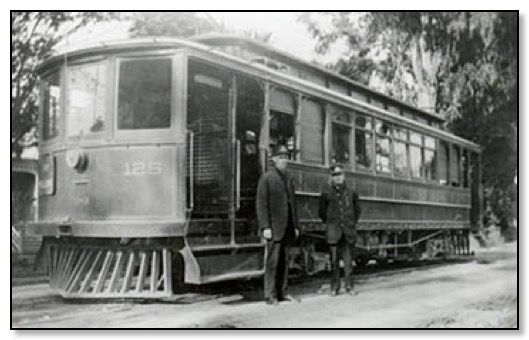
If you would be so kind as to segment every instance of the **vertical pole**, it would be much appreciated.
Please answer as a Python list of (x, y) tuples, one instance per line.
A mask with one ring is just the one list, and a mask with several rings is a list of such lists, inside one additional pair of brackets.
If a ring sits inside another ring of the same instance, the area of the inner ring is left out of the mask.
[[(299, 92), (296, 98), (296, 105), (295, 128), (295, 151), (300, 151), (301, 149), (301, 136), (302, 132), (301, 119), (301, 112), (303, 99), (303, 95)], [(295, 160), (300, 161), (301, 159), (301, 152), (295, 152), (294, 159)]]
[(264, 97), (263, 110), (261, 118), (261, 126), (259, 140), (260, 160), (261, 172), (265, 173), (267, 169), (268, 152), (269, 142), (269, 116), (270, 94), (270, 85), (267, 81), (263, 87), (263, 92)]
[(231, 85), (229, 93), (230, 100), (229, 101), (229, 115), (228, 120), (230, 144), (229, 154), (230, 174), (229, 212), (230, 234), (230, 243), (235, 244), (236, 209), (235, 194), (236, 186), (237, 168), (236, 164), (237, 160), (236, 154), (237, 136), (237, 122), (236, 118), (237, 112), (237, 79), (235, 75), (232, 75)]

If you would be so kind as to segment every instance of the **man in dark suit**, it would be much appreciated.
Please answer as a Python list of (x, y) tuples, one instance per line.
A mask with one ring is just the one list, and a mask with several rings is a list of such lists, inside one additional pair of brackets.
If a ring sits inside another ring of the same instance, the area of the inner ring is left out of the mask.
[(261, 176), (258, 185), (256, 199), (256, 208), (260, 231), (262, 236), (266, 241), (266, 251), (264, 285), (264, 296), (267, 304), (277, 305), (279, 301), (287, 301), (286, 292), (288, 281), (288, 262), (289, 248), (295, 241), (299, 233), (295, 194), (292, 180), (286, 170), (289, 152), (285, 146), (279, 146), (275, 151), (272, 157), (274, 167)]
[(345, 178), (343, 168), (335, 165), (331, 169), (331, 186), (327, 192), (323, 193), (320, 206), (320, 216), (326, 225), (326, 237), (329, 247), (331, 262), (331, 295), (336, 296), (340, 290), (340, 259), (343, 259), (344, 264), (345, 284), (345, 290), (348, 294), (357, 295), (354, 289), (352, 276), (353, 272), (352, 264), (354, 253), (354, 248), (357, 238), (356, 225), (361, 214), (361, 208), (358, 195), (355, 191), (348, 189), (345, 182)]

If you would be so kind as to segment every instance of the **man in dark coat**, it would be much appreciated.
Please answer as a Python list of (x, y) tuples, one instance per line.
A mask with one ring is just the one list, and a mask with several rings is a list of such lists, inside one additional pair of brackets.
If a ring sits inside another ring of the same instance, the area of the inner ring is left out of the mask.
[(279, 146), (272, 157), (274, 167), (261, 176), (258, 185), (256, 199), (256, 208), (261, 236), (266, 239), (266, 251), (264, 285), (264, 296), (267, 304), (277, 305), (278, 301), (283, 301), (287, 299), (286, 292), (288, 281), (288, 257), (290, 244), (294, 243), (299, 233), (295, 194), (292, 180), (286, 170), (288, 159), (288, 150), (283, 146)]
[(320, 206), (320, 216), (326, 225), (326, 237), (329, 247), (331, 262), (331, 295), (338, 295), (340, 288), (340, 259), (343, 259), (344, 264), (345, 284), (345, 291), (349, 294), (357, 294), (354, 290), (352, 277), (353, 271), (352, 263), (354, 254), (354, 248), (358, 235), (357, 236), (356, 226), (361, 214), (361, 208), (358, 195), (355, 191), (348, 189), (345, 182), (345, 178), (343, 168), (339, 166), (333, 166), (331, 169), (331, 186), (328, 191), (323, 193)]

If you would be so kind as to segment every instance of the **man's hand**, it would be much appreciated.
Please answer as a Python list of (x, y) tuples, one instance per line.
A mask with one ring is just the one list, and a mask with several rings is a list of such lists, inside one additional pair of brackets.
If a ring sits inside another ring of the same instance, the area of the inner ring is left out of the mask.
[(270, 228), (266, 228), (265, 230), (264, 228), (262, 235), (265, 239), (270, 240), (272, 239), (272, 230)]
[(295, 234), (296, 240), (298, 238), (300, 233), (299, 230), (300, 229), (295, 229)]

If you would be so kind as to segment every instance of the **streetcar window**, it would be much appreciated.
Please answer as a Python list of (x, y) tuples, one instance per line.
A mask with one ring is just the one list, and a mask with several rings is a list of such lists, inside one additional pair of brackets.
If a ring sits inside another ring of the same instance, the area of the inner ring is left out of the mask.
[(294, 134), (295, 129), (294, 118), (292, 114), (276, 111), (270, 111), (270, 149), (273, 150), (279, 145), (286, 145), (289, 151), (289, 157), (292, 161), (295, 157), (295, 150), (296, 150)]
[(43, 94), (43, 107), (42, 111), (43, 119), (43, 127), (42, 131), (44, 140), (49, 140), (59, 136), (59, 131), (58, 124), (61, 111), (61, 95), (60, 76), (60, 72), (58, 71), (46, 77), (43, 80), (42, 90)]
[(106, 98), (106, 67), (104, 63), (100, 63), (69, 68), (67, 75), (67, 132), (68, 136), (80, 136), (86, 134), (98, 132), (105, 130), (105, 120), (106, 114), (105, 110)]
[(143, 59), (141, 60), (129, 60), (120, 62), (119, 73), (118, 116), (118, 129), (153, 129), (166, 128), (170, 127), (172, 83), (171, 85), (172, 67), (171, 59)]
[(464, 150), (461, 159), (462, 175), (463, 187), (468, 188), (469, 186), (469, 180), (468, 182), (469, 176), (469, 167), (468, 154), (467, 150)]
[(407, 154), (407, 150), (406, 143), (398, 141), (395, 141), (394, 150), (394, 171), (395, 175), (402, 177), (407, 177), (408, 175)]
[(420, 134), (416, 132), (410, 131), (410, 141), (417, 144), (422, 145), (422, 138), (421, 134)]
[(305, 161), (322, 164), (324, 161), (324, 130), (325, 122), (323, 109), (321, 104), (315, 101), (308, 99), (304, 99), (302, 103), (301, 112), (301, 158)]
[(388, 173), (391, 171), (390, 164), (390, 148), (391, 140), (387, 137), (382, 137), (379, 135), (377, 135), (376, 146), (376, 150), (375, 167), (378, 172), (384, 172)]
[(348, 164), (350, 161), (350, 137), (351, 131), (350, 127), (345, 126), (333, 123), (332, 128), (332, 163), (341, 163)]
[(445, 142), (441, 141), (439, 144), (439, 183), (443, 185), (449, 185), (450, 181), (449, 182), (450, 166), (450, 161), (449, 145)]
[(411, 173), (412, 177), (416, 178), (420, 178), (421, 176), (421, 169), (422, 159), (421, 148), (417, 146), (411, 145), (410, 146), (410, 159)]
[(403, 128), (395, 126), (393, 132), (394, 139), (395, 138), (402, 140), (407, 140), (407, 130)]
[(374, 155), (373, 134), (371, 131), (373, 127), (372, 122), (372, 118), (365, 116), (361, 115), (357, 115), (355, 121), (355, 146), (356, 162), (357, 168), (364, 169), (368, 169), (372, 167), (372, 164)]
[(452, 148), (451, 157), (450, 156), (451, 164), (451, 169), (450, 173), (451, 177), (451, 184), (456, 187), (460, 186), (460, 151), (458, 147), (454, 145)]
[(424, 177), (428, 180), (435, 180), (436, 178), (436, 153), (434, 150), (426, 149), (424, 151), (424, 167), (423, 165), (424, 173)]
[(376, 122), (375, 131), (376, 129), (377, 134), (381, 135), (385, 135), (389, 136), (390, 134), (391, 128), (390, 130), (390, 125), (387, 123), (377, 119)]
[(355, 130), (355, 142), (356, 160), (356, 164), (358, 168), (367, 169), (371, 168), (373, 156), (373, 137), (372, 133), (367, 132), (360, 130)]

